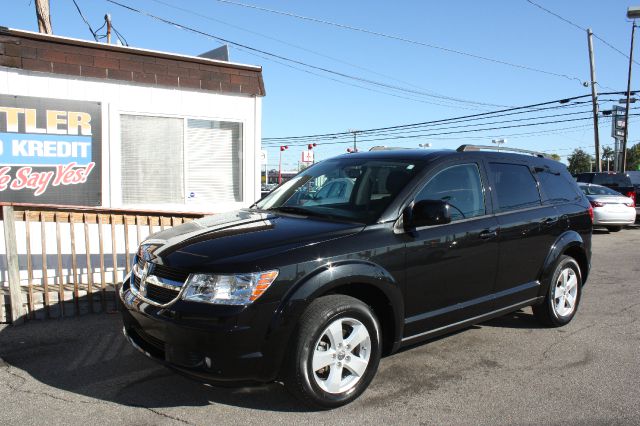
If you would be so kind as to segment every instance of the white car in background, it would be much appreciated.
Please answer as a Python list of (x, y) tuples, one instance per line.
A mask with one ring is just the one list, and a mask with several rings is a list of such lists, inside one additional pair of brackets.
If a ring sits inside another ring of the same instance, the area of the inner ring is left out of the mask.
[(623, 195), (611, 189), (601, 185), (582, 183), (578, 183), (580, 188), (588, 198), (593, 208), (594, 218), (594, 226), (600, 226), (605, 227), (611, 232), (616, 232), (621, 230), (623, 226), (633, 224), (635, 221), (636, 215), (635, 204), (632, 198)]

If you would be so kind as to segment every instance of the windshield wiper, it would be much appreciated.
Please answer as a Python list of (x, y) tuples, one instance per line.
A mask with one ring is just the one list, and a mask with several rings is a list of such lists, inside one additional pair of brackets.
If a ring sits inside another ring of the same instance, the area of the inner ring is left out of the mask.
[(272, 207), (266, 211), (275, 211), (287, 213), (297, 214), (307, 216), (312, 216), (331, 221), (335, 221), (345, 223), (354, 223), (361, 224), (362, 222), (358, 220), (354, 220), (343, 216), (335, 215), (296, 206), (282, 206), (278, 207)]
[(277, 211), (281, 212), (298, 214), (310, 216), (324, 216), (324, 214), (304, 208), (295, 206), (281, 206), (277, 207), (273, 207), (266, 210), (271, 211)]

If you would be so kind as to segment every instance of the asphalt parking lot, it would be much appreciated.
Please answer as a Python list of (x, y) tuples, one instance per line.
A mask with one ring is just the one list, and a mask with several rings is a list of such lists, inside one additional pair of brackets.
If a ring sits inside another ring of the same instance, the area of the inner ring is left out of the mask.
[(313, 423), (354, 424), (640, 424), (640, 242), (640, 225), (615, 233), (595, 232), (593, 265), (577, 317), (561, 330), (540, 328), (527, 309), (412, 348), (383, 359), (377, 376), (367, 392), (353, 404), (330, 412), (313, 412), (300, 405), (277, 384), (249, 388), (227, 389), (207, 387), (179, 376), (157, 365), (129, 347), (121, 334), (118, 314), (89, 315), (77, 319), (37, 321), (18, 327), (0, 326), (0, 425), (56, 424), (294, 424)]

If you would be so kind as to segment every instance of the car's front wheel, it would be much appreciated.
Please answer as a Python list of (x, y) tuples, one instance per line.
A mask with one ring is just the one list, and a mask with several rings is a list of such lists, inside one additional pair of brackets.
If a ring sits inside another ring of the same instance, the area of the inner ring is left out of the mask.
[(358, 397), (367, 387), (376, 373), (381, 353), (381, 337), (379, 323), (371, 309), (363, 302), (352, 297), (341, 295), (329, 295), (318, 299), (311, 303), (300, 319), (295, 344), (291, 349), (288, 363), (285, 384), (292, 393), (310, 405), (320, 408), (333, 408), (349, 403)]

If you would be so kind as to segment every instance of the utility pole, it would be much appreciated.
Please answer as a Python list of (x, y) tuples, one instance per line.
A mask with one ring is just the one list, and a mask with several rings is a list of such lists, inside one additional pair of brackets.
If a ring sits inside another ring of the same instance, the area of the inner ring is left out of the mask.
[(593, 34), (591, 29), (587, 28), (588, 40), (588, 44), (590, 63), (591, 91), (593, 112), (594, 130), (595, 158), (596, 171), (601, 172), (600, 143), (599, 139), (598, 116), (597, 90), (596, 86), (595, 65), (592, 38)]
[(111, 19), (110, 14), (106, 14), (104, 18), (106, 23), (107, 31), (107, 44), (111, 44), (111, 28), (112, 30)]
[(357, 152), (357, 136), (358, 130), (350, 129), (349, 128), (348, 132), (353, 133), (353, 151), (351, 152)]
[(628, 136), (629, 122), (628, 118), (629, 114), (630, 105), (631, 83), (632, 70), (633, 56), (634, 36), (636, 25), (634, 20), (632, 26), (630, 53), (629, 59), (628, 78), (626, 101), (625, 119), (624, 136), (622, 147), (622, 151), (621, 156), (622, 158), (620, 171), (624, 173), (626, 170), (626, 153)]
[(50, 13), (49, 0), (35, 0), (35, 6), (37, 19), (39, 31), (41, 33), (48, 34), (52, 34), (52, 31)]

